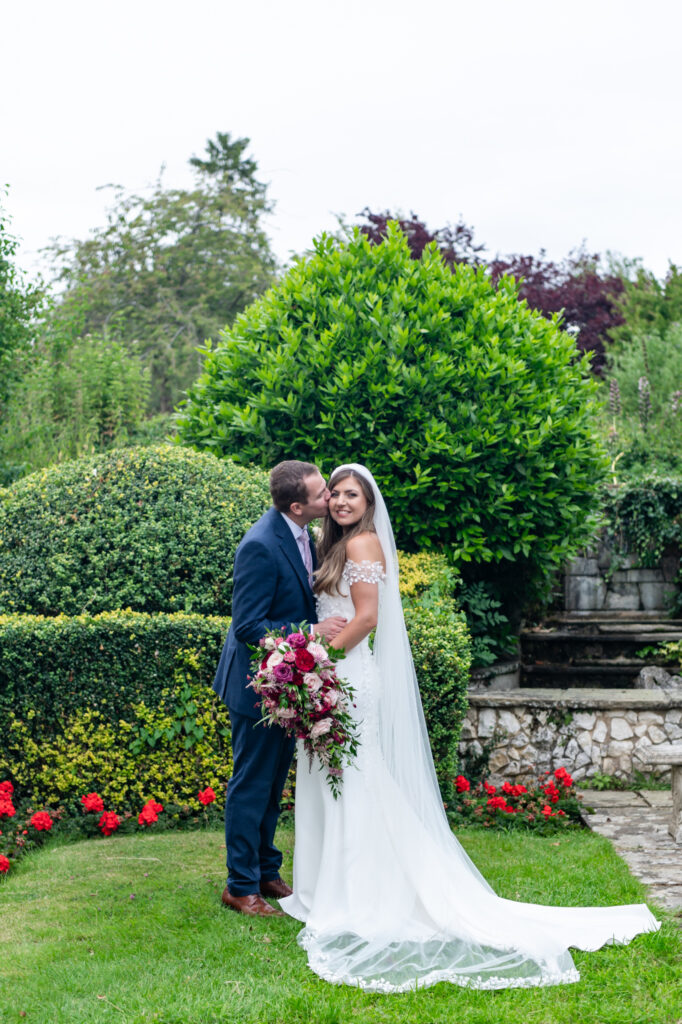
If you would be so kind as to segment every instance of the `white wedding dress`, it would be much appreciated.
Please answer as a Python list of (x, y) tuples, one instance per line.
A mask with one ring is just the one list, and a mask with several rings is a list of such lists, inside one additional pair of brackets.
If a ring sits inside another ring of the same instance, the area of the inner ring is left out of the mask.
[[(445, 981), (481, 989), (549, 985), (580, 980), (567, 947), (593, 951), (607, 943), (625, 943), (641, 932), (655, 931), (660, 925), (644, 904), (596, 908), (558, 908), (510, 901), (496, 896), (450, 831), (439, 794), (416, 689), (399, 600), (394, 542), (383, 500), (368, 470), (353, 466), (371, 481), (378, 504), (374, 522), (388, 563), (385, 577), (380, 563), (346, 563), (340, 593), (318, 597), (318, 619), (332, 615), (355, 616), (349, 587), (357, 578), (379, 586), (379, 617), (373, 655), (365, 639), (339, 663), (339, 673), (355, 687), (360, 746), (354, 765), (345, 768), (340, 796), (335, 801), (318, 761), (311, 768), (299, 743), (296, 791), (293, 895), (279, 901), (286, 913), (306, 924), (297, 939), (307, 952), (310, 968), (326, 981), (358, 986), (367, 991), (400, 992)], [(381, 626), (392, 625), (391, 636)]]

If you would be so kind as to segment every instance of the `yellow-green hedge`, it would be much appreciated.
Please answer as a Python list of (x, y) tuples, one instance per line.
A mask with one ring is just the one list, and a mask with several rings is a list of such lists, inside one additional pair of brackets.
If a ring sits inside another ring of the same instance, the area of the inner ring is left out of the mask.
[[(11, 778), (21, 795), (39, 805), (72, 801), (89, 791), (99, 792), (110, 809), (132, 810), (151, 797), (166, 803), (196, 805), (197, 790), (210, 786), (221, 795), (231, 772), (229, 716), (210, 688), (230, 619), (181, 613), (153, 615), (126, 610), (92, 615), (46, 617), (22, 615), (0, 615), (0, 778)], [(453, 776), (461, 721), (465, 712), (470, 657), (467, 625), (442, 588), (448, 568), (441, 556), (401, 555), (401, 586), (406, 602), (406, 617), (437, 769), (444, 787)]]

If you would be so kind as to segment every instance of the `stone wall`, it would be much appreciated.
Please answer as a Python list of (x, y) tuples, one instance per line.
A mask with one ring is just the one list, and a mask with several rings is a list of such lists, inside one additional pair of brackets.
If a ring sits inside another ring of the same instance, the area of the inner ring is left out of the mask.
[(653, 770), (636, 755), (645, 746), (682, 740), (682, 691), (668, 693), (658, 690), (551, 690), (519, 689), (505, 692), (469, 693), (470, 706), (461, 734), (460, 757), (481, 753), (484, 745), (491, 745), (489, 777), (498, 784), (504, 779), (525, 782), (532, 780), (540, 773), (564, 766), (578, 782), (599, 773), (631, 780), (635, 769), (646, 772)]
[(566, 611), (667, 611), (676, 592), (675, 582), (680, 566), (679, 552), (667, 551), (656, 568), (645, 568), (638, 565), (634, 555), (629, 555), (616, 559), (613, 549), (603, 540), (599, 546), (584, 553), (567, 564), (564, 579), (564, 603)]

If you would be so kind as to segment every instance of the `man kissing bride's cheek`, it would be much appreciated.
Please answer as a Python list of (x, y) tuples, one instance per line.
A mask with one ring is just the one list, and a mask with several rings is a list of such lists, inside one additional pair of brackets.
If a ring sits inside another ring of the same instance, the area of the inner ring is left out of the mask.
[[(231, 710), (234, 766), (226, 803), (227, 884), (222, 901), (245, 914), (280, 915), (266, 897), (275, 897), (285, 912), (305, 924), (298, 938), (313, 971), (328, 981), (386, 993), (420, 988), (442, 981), (482, 989), (550, 985), (580, 980), (568, 947), (592, 951), (607, 943), (623, 943), (660, 925), (645, 905), (592, 908), (558, 908), (514, 902), (497, 897), (451, 833), (438, 787), (400, 598), (397, 554), (389, 513), (381, 492), (369, 469), (356, 463), (337, 467), (326, 484), (315, 465), (284, 461), (271, 472), (273, 507), (245, 535), (235, 558), (233, 617), (213, 686)], [(293, 890), (280, 878), (281, 854), (273, 843), (281, 794), (296, 743), (282, 727), (254, 726), (261, 716), (248, 680), (249, 652), (271, 630), (287, 629), (306, 621), (338, 656), (335, 668), (354, 692), (351, 714), (359, 742), (354, 760), (344, 768), (338, 793), (331, 788), (322, 758), (305, 756), (306, 736), (298, 737)], [(307, 524), (321, 518), (318, 544), (314, 549)]]

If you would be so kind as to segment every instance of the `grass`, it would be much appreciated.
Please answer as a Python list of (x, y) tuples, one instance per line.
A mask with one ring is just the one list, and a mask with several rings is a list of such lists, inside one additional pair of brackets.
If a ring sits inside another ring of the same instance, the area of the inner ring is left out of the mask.
[[(445, 983), (418, 993), (384, 996), (326, 984), (310, 972), (295, 939), (300, 925), (291, 919), (247, 920), (222, 907), (224, 847), (221, 833), (208, 831), (123, 837), (47, 847), (26, 857), (0, 887), (0, 1021), (45, 1024), (294, 1024), (367, 1024), (377, 1022), (447, 1024), (674, 1024), (682, 1019), (682, 939), (674, 918), (658, 913), (664, 923), (659, 933), (638, 937), (629, 947), (608, 947), (594, 953), (573, 954), (583, 979), (577, 984), (546, 989), (472, 992)], [(646, 894), (605, 840), (591, 833), (578, 832), (551, 838), (468, 829), (457, 835), (499, 894), (514, 899), (566, 905), (640, 902)], [(293, 833), (284, 827), (278, 838), (287, 855), (283, 874), (290, 875)]]

